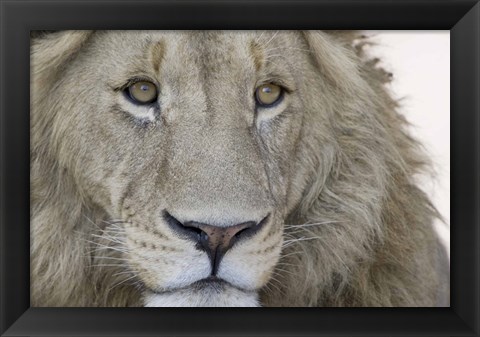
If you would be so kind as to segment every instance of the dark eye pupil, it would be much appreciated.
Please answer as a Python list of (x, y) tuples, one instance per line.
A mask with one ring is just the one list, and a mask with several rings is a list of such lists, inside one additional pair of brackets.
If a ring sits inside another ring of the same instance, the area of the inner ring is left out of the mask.
[(144, 84), (145, 85), (141, 85), (140, 89), (143, 91), (147, 91), (151, 88), (149, 86)]

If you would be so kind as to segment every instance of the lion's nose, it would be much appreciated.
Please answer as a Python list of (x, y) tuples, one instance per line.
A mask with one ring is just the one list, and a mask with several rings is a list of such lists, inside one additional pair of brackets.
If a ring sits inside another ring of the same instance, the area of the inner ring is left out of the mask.
[(192, 221), (182, 223), (165, 211), (164, 218), (171, 229), (178, 233), (183, 237), (195, 242), (198, 248), (206, 251), (210, 259), (212, 267), (212, 275), (216, 274), (221, 260), (227, 251), (237, 242), (251, 237), (262, 228), (267, 221), (268, 215), (261, 222), (249, 221), (234, 225), (223, 227)]

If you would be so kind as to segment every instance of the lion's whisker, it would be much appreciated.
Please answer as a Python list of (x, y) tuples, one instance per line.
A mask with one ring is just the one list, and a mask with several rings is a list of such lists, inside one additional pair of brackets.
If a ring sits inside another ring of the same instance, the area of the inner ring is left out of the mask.
[[(268, 287), (270, 286), (274, 288), (280, 293), (283, 293), (282, 288), (281, 290), (282, 282), (276, 278), (276, 276), (280, 276), (275, 272), (274, 271), (270, 278), (268, 284), (267, 282), (266, 287)], [(268, 288), (266, 288), (270, 291), (272, 291), (272, 289)]]
[(285, 239), (283, 246), (282, 244), (282, 248), (285, 248), (298, 242), (304, 241), (319, 240), (324, 240), (324, 238), (320, 237), (301, 237), (301, 238), (286, 240)]
[(100, 256), (95, 258), (96, 260), (99, 259), (97, 260), (105, 259), (110, 260), (127, 261), (127, 262), (131, 260), (126, 258), (121, 258), (106, 256)]
[(298, 228), (313, 227), (328, 224), (335, 223), (339, 223), (342, 221), (323, 221), (325, 222), (309, 223), (302, 224), (296, 225), (284, 225), (284, 228)]
[(111, 236), (107, 235), (103, 235), (91, 234), (92, 237), (95, 237), (100, 239), (105, 240), (116, 243), (121, 244), (125, 244), (125, 241), (122, 241), (115, 238)]
[(107, 291), (110, 291), (116, 287), (128, 281), (137, 277), (137, 275), (134, 275), (116, 284), (108, 289)]
[(136, 275), (133, 271), (128, 270), (126, 271), (118, 272), (114, 274), (111, 275), (114, 276), (129, 274)]
[(85, 241), (92, 244), (96, 246), (90, 253), (100, 250), (108, 249), (125, 253), (129, 252), (129, 250), (124, 248), (109, 246), (96, 242), (90, 240), (84, 239), (84, 241)]
[(285, 269), (276, 267), (275, 269), (278, 271), (289, 274), (289, 275), (296, 276), (297, 274), (293, 272), (289, 271)]
[(303, 254), (302, 252), (298, 251), (293, 251), (295, 252), (291, 252), (287, 254), (280, 255), (280, 259), (288, 257), (288, 256), (297, 255)]
[(281, 262), (279, 262), (275, 265), (277, 266), (281, 265), (290, 266), (297, 266), (296, 264)]
[(110, 225), (118, 224), (121, 223), (121, 224), (126, 223), (130, 223), (130, 221), (121, 219), (110, 219), (108, 220), (101, 220), (101, 221)]
[(90, 267), (125, 267), (125, 265), (118, 263), (120, 264), (94, 264), (88, 266)]
[(94, 227), (98, 228), (98, 229), (102, 230), (102, 228), (95, 222), (91, 219), (85, 214), (83, 214), (83, 217), (90, 223), (94, 225)]
[(108, 223), (105, 229), (105, 230), (110, 229), (117, 229), (121, 230), (125, 229), (124, 224), (130, 224), (130, 222), (122, 222), (121, 226), (119, 223)]

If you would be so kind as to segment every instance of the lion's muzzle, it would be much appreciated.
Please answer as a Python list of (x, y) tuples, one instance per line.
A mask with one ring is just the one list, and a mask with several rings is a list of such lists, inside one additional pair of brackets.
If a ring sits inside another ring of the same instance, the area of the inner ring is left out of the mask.
[(247, 221), (237, 224), (223, 227), (194, 221), (190, 221), (182, 223), (175, 218), (169, 213), (166, 210), (163, 214), (163, 218), (172, 230), (180, 236), (195, 243), (197, 248), (206, 252), (210, 260), (212, 271), (212, 276), (216, 276), (220, 262), (227, 251), (235, 244), (242, 240), (247, 240), (256, 234), (268, 221), (268, 215), (259, 222), (255, 221)]

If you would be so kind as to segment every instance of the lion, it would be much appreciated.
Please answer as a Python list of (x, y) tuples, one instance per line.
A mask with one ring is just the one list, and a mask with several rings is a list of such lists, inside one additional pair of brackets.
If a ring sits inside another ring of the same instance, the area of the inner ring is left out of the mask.
[(31, 35), (31, 306), (165, 307), (170, 306), (306, 307), (333, 306), (448, 306), (448, 261), (431, 222), (440, 216), (414, 178), (429, 168), (429, 161), (418, 142), (408, 133), (408, 124), (386, 88), (391, 76), (363, 51), (367, 40), (356, 31), (43, 31)]

